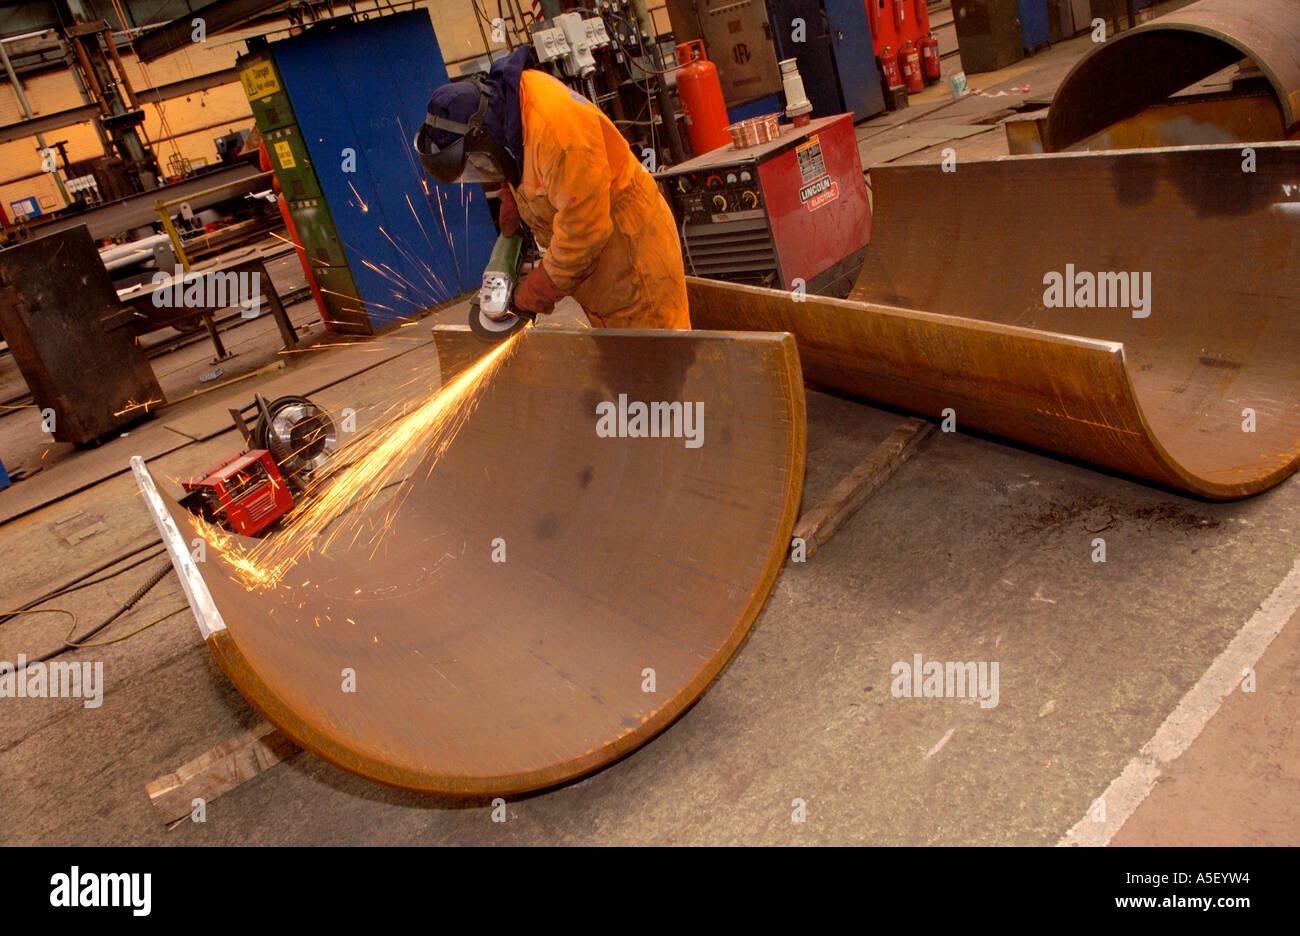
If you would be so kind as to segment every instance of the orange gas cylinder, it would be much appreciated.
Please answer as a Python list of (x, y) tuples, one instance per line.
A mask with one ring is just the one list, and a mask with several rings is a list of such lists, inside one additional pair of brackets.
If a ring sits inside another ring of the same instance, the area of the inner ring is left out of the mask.
[(730, 143), (731, 137), (727, 129), (729, 122), (716, 67), (706, 59), (702, 40), (695, 40), (675, 46), (679, 67), (677, 73), (677, 88), (685, 110), (689, 134), (693, 151), (698, 156)]

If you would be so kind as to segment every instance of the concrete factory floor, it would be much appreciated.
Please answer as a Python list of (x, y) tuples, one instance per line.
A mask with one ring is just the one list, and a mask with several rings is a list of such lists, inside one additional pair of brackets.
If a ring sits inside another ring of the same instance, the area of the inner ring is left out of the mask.
[[(107, 690), (101, 708), (87, 710), (79, 700), (7, 700), (0, 732), (0, 841), (8, 843), (536, 842), (661, 843), (1055, 843), (1091, 807), (1289, 572), (1294, 608), (1300, 536), (1300, 486), (1293, 481), (1249, 501), (1223, 505), (1200, 502), (982, 438), (937, 433), (810, 562), (787, 566), (746, 644), (704, 698), (666, 733), (611, 767), (575, 784), (510, 802), (506, 824), (493, 824), (487, 803), (457, 808), (362, 781), (302, 752), (208, 805), (207, 822), (164, 829), (149, 805), (143, 786), (259, 721), (216, 666), (187, 611), (110, 647), (71, 652), (69, 659), (103, 660)], [(1300, 825), (1295, 731), (1297, 620), (1258, 663), (1255, 694), (1235, 693), (1198, 744), (1167, 768), (1156, 794), (1124, 829), (1119, 841), (1293, 843)], [(0, 526), (0, 590), (13, 605), (156, 537), (128, 473)], [(434, 359), (422, 324), (359, 346), (302, 356), (292, 369), (227, 391), (238, 398), (272, 377), (311, 390), (335, 369), (358, 370), (386, 351), (406, 352), (310, 395), (331, 408), (367, 406)], [(805, 509), (815, 503), (900, 422), (900, 415), (812, 391)], [(998, 704), (893, 697), (891, 665), (923, 659), (999, 662)], [(80, 615), (80, 632), (112, 611), (166, 559), (156, 557), (121, 576), (53, 603)], [(68, 626), (63, 616), (22, 617), (0, 627), (0, 660), (56, 647)], [(163, 455), (151, 464), (160, 477), (180, 477), (238, 447), (231, 431)], [(102, 639), (119, 636), (185, 604), (171, 575)], [(107, 523), (83, 539), (65, 535), (77, 514)], [(133, 450), (130, 437), (106, 444), (122, 467)], [(1091, 561), (1097, 536), (1106, 539), (1107, 563)], [(794, 799), (806, 802), (807, 822), (791, 823)], [(202, 408), (220, 411), (227, 402), (216, 392)], [(194, 420), (196, 409), (156, 420)], [(460, 320), (460, 305), (437, 317)]]
[[(1207, 503), (982, 437), (937, 432), (809, 562), (786, 566), (745, 644), (703, 698), (663, 734), (615, 764), (576, 783), (510, 801), (501, 824), (488, 803), (452, 804), (378, 786), (300, 752), (207, 805), (206, 822), (164, 827), (150, 805), (144, 785), (260, 722), (204, 646), (173, 574), (95, 640), (112, 640), (179, 609), (178, 613), (120, 642), (69, 652), (62, 659), (104, 662), (103, 706), (86, 709), (80, 700), (0, 699), (0, 844), (474, 843), (651, 844), (1054, 844), (1062, 840), (1124, 844), (1296, 844), (1300, 832), (1300, 481), (1293, 479), (1250, 501)], [(240, 448), (224, 408), (263, 394), (304, 393), (334, 412), (392, 402), (395, 387), (419, 373), (438, 383), (429, 324), (464, 321), (464, 303), (372, 340), (281, 356), (270, 320), (242, 324), (230, 339), (243, 341), (223, 380), (284, 360), (284, 366), (179, 403), (95, 451), (71, 452), (0, 494), (0, 613), (158, 537), (126, 468), (129, 455), (145, 454), (158, 479), (182, 478)], [(901, 421), (904, 415), (814, 391), (808, 394), (808, 464), (803, 510), (813, 507)], [(998, 700), (895, 698), (891, 667), (923, 660), (998, 663)], [(110, 568), (141, 565), (51, 603), (78, 615), (77, 634), (102, 621), (167, 561), (152, 548)], [(26, 615), (0, 625), (0, 661), (58, 648), (70, 624), (66, 614)], [(12, 470), (49, 448), (26, 411), (0, 419), (0, 455)], [(197, 344), (156, 358), (155, 370), (188, 374), (168, 395), (197, 391), (211, 350)], [(1011, 81), (1043, 86), (1083, 51), (1076, 41), (1042, 53)], [(865, 145), (883, 133), (906, 134), (892, 114), (858, 128)], [(272, 274), (283, 292), (293, 287), (291, 265)], [(1243, 669), (1251, 669), (1254, 692), (1235, 691)], [(966, 112), (934, 118), (957, 125), (980, 117)], [(309, 303), (289, 309), (296, 322), (313, 318)], [(1093, 562), (1098, 537), (1105, 540), (1106, 562)], [(0, 382), (14, 365), (0, 357)], [(791, 821), (802, 800), (806, 822)]]

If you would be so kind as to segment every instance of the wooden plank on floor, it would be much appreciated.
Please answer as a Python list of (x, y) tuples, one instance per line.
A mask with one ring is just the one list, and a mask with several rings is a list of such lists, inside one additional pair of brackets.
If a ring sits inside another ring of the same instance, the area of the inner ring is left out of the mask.
[(195, 808), (195, 799), (201, 799), (206, 804), (265, 771), (300, 750), (297, 745), (267, 721), (258, 726), (215, 747), (170, 773), (147, 784), (146, 789), (152, 804), (165, 824), (171, 825), (190, 816)]
[(917, 418), (908, 418), (845, 477), (820, 504), (806, 512), (797, 522), (793, 536), (804, 541), (806, 558), (811, 558), (901, 466), (916, 450), (920, 443), (934, 431), (933, 424)]

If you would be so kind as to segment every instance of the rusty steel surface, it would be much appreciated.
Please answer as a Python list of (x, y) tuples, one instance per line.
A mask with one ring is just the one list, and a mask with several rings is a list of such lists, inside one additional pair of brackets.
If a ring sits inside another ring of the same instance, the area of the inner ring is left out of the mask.
[[(546, 329), (529, 329), (492, 379), (466, 422), (437, 463), (421, 462), (396, 496), (404, 498), (393, 527), (376, 548), (364, 543), (328, 556), (312, 555), (277, 589), (246, 590), (218, 550), (210, 548), (201, 572), (223, 624), (209, 635), (208, 645), (241, 694), (294, 741), (342, 768), (393, 786), (436, 793), (478, 795), (528, 791), (579, 776), (622, 756), (666, 727), (701, 695), (739, 645), (761, 608), (787, 552), (801, 492), (805, 439), (803, 384), (793, 340), (787, 335)], [(685, 438), (598, 437), (596, 406), (622, 394), (631, 402), (697, 401), (703, 408), (701, 445), (688, 447)], [(197, 533), (187, 513), (168, 502), (185, 542)], [(439, 337), (440, 349), (466, 348), (467, 329)], [(344, 667), (356, 671), (356, 692), (341, 692)], [(494, 561), (494, 541), (500, 539), (505, 561)]]
[[(938, 164), (873, 168), (877, 227), (865, 266), (850, 300), (833, 300), (693, 279), (687, 285), (695, 327), (769, 329), (794, 333), (808, 381), (936, 418), (952, 408), (957, 423), (1213, 499), (1249, 496), (1279, 483), (1300, 464), (1300, 144), (1256, 144), (1256, 172), (1243, 173), (1240, 146), (1013, 157), (960, 164), (948, 174)], [(1079, 271), (1151, 273), (1148, 315), (1135, 319), (1133, 308), (1047, 308), (1045, 277), (1068, 269)]]
[(1300, 129), (1300, 0), (1202, 0), (1106, 40), (1076, 64), (1057, 89), (1049, 114), (1045, 141), (1049, 151), (1061, 151), (1205, 78), (1245, 58), (1252, 59), (1268, 79), (1281, 108), (1288, 135)]

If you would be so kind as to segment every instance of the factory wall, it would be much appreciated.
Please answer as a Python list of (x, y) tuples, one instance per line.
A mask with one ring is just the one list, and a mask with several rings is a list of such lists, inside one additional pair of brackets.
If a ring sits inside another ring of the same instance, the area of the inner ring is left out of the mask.
[[(241, 86), (237, 80), (156, 105), (145, 104), (144, 136), (152, 143), (164, 175), (172, 174), (167, 165), (174, 155), (193, 161), (204, 160), (210, 165), (219, 160), (212, 140), (230, 131), (251, 128), (254, 122)], [(267, 33), (266, 26), (220, 34), (142, 67), (133, 56), (122, 53), (130, 81), (137, 91), (232, 68), (248, 37)], [(0, 203), (8, 213), (11, 202), (35, 195), (43, 212), (58, 210), (64, 204), (53, 179), (43, 171), (35, 137), (0, 144)], [(470, 0), (424, 0), (415, 6), (427, 8), (452, 76), (487, 53)], [(30, 105), (38, 116), (82, 106), (85, 102), (70, 71), (62, 70), (21, 77)], [(66, 139), (67, 158), (73, 162), (103, 156), (103, 146), (93, 124), (88, 122), (45, 133), (46, 144)], [(6, 79), (0, 92), (0, 125), (14, 124), (24, 119), (16, 95)], [(651, 0), (649, 6), (659, 31), (669, 31), (663, 0)], [(288, 24), (269, 33), (271, 39), (288, 36)], [(489, 29), (488, 44), (493, 51), (506, 48), (504, 43), (492, 43)], [(370, 8), (364, 3), (356, 4), (359, 12)], [(494, 12), (495, 4), (486, 0), (485, 7)]]

